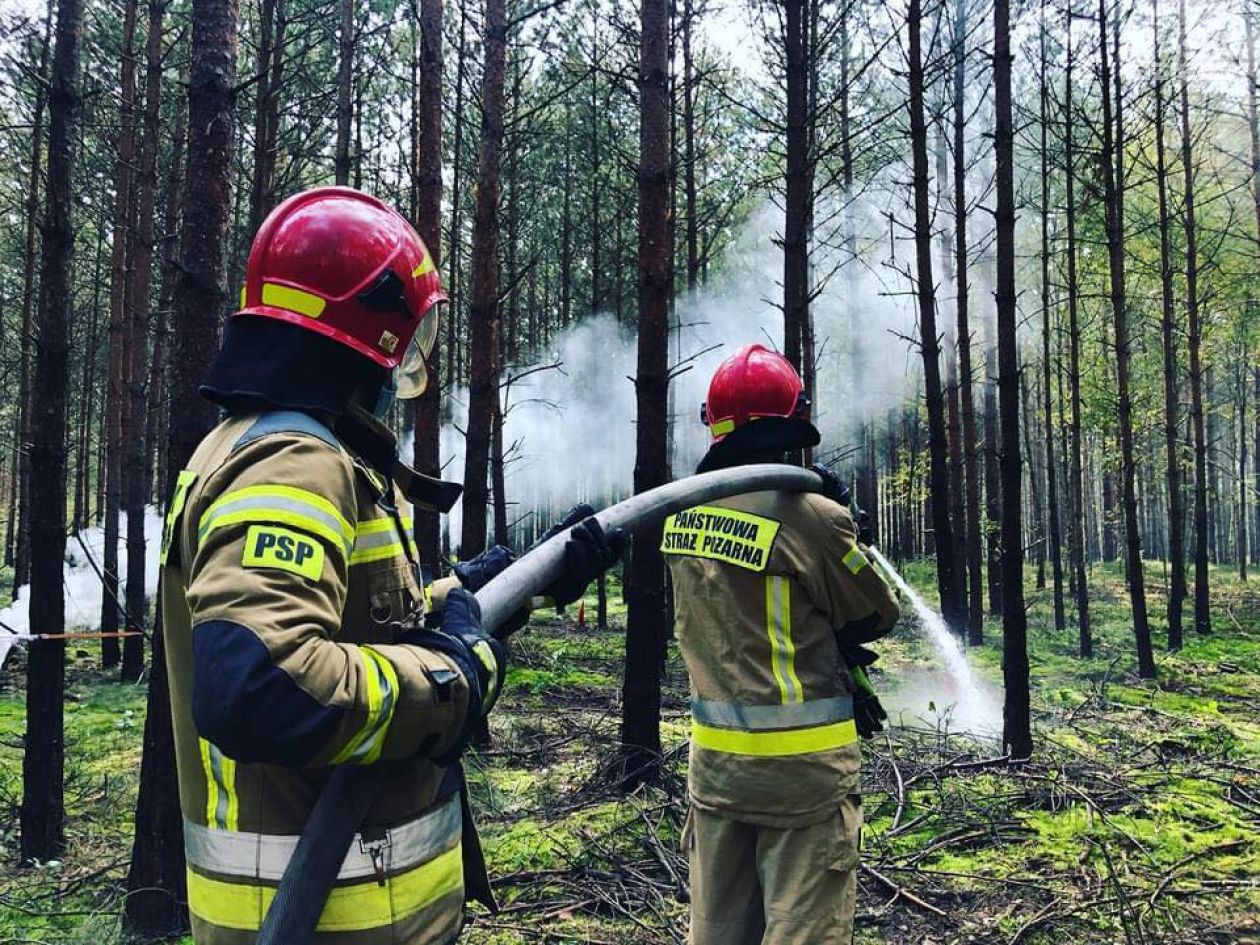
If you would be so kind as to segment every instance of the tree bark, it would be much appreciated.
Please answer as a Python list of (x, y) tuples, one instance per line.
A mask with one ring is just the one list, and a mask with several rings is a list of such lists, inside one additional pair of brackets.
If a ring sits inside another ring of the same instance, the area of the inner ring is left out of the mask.
[[(65, 545), (66, 421), (66, 394), (69, 384), (69, 322), (72, 304), (70, 275), (73, 250), (74, 143), (79, 112), (79, 54), (83, 13), (80, 0), (59, 0), (48, 95), (49, 122), (48, 163), (45, 192), (31, 422), (31, 468), (38, 471), (29, 484), (33, 517), (30, 523), (31, 577), (30, 626), (44, 633), (60, 633), (65, 627), (63, 575)], [(56, 859), (64, 848), (64, 640), (35, 640), (29, 645), (19, 853), (23, 862)]]
[(922, 0), (910, 0), (908, 23), (909, 31), (909, 98), (911, 141), (913, 158), (917, 299), (929, 429), (930, 461), (930, 491), (933, 496), (933, 524), (939, 593), (945, 622), (957, 632), (966, 626), (967, 614), (958, 588), (954, 565), (952, 532), (947, 501), (949, 477), (943, 391), (941, 385), (939, 344), (935, 311), (935, 289), (933, 279), (926, 130), (924, 112), (924, 73), (921, 48)]
[[(668, 360), (668, 315), (671, 281), (669, 208), (670, 204), (669, 9), (666, 0), (641, 0), (641, 37), (639, 71), (640, 117), (638, 184), (639, 230), (638, 257), (638, 291), (639, 329), (636, 378), (636, 454), (633, 485), (637, 494), (670, 481), (667, 450)], [(622, 695), (621, 741), (622, 745), (621, 786), (627, 791), (656, 776), (660, 761), (660, 683), (662, 647), (669, 621), (663, 558), (659, 550), (662, 526), (656, 523), (638, 530), (633, 537), (627, 583), (626, 663)]]
[(809, 309), (809, 260), (808, 227), (810, 195), (809, 166), (808, 63), (805, 14), (806, 0), (784, 0), (783, 6), (786, 103), (786, 146), (785, 217), (783, 239), (783, 269), (784, 355), (798, 371), (802, 370), (802, 340)]
[(502, 144), (503, 140), (507, 18), (505, 0), (486, 0), (485, 57), (482, 85), (482, 122), (478, 159), (478, 177), (474, 215), (472, 262), (472, 295), (469, 308), (470, 374), (461, 547), (460, 552), (466, 559), (485, 549), (488, 490), (487, 471), (494, 413), (498, 396), (498, 203)]
[(338, 43), (339, 54), (338, 63), (336, 108), (336, 131), (334, 161), (335, 183), (346, 187), (350, 180), (350, 144), (353, 110), (353, 76), (355, 45), (355, 0), (339, 0), (340, 21)]
[[(183, 189), (179, 271), (175, 282), (171, 390), (171, 414), (179, 420), (170, 424), (168, 444), (169, 464), (163, 495), (170, 496), (176, 475), (215, 422), (216, 410), (196, 392), (218, 345), (218, 323), (229, 302), (224, 286), (224, 259), (231, 194), (232, 153), (236, 88), (238, 0), (194, 0), (192, 11), (191, 62), (188, 89), (188, 143)], [(128, 928), (150, 935), (165, 935), (187, 927), (182, 834), (166, 672), (159, 619), (155, 626), (140, 781), (125, 920)]]

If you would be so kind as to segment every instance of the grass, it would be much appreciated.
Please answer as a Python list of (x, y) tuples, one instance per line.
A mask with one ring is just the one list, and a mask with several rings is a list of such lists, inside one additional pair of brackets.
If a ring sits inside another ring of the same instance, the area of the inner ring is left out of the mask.
[[(865, 747), (865, 856), (887, 881), (862, 873), (858, 942), (962, 942), (1045, 945), (1073, 942), (1244, 942), (1260, 935), (1260, 577), (1246, 586), (1224, 568), (1213, 572), (1213, 633), (1203, 637), (1189, 631), (1179, 653), (1164, 652), (1162, 568), (1148, 565), (1158, 677), (1137, 679), (1126, 596), (1117, 566), (1095, 566), (1090, 580), (1096, 655), (1079, 660), (1074, 628), (1055, 634), (1048, 591), (1028, 587), (1036, 755), (1022, 767), (991, 763), (996, 747), (936, 724), (897, 727)], [(576, 606), (562, 618), (541, 613), (513, 643), (513, 664), (503, 699), (492, 720), (493, 746), (469, 758), (470, 781), (502, 912), (494, 918), (475, 907), (468, 941), (493, 945), (533, 941), (630, 945), (678, 941), (686, 925), (685, 862), (677, 850), (685, 803), (686, 677), (673, 650), (663, 686), (665, 767), (659, 784), (622, 797), (613, 788), (618, 728), (624, 609), (615, 579), (609, 589), (611, 629), (595, 630), (595, 594), (586, 597), (586, 629), (575, 627)], [(144, 714), (144, 688), (120, 685), (96, 669), (96, 649), (74, 651), (68, 670), (67, 739), (68, 849), (61, 862), (18, 868), (16, 825), (20, 794), (24, 663), (15, 653), (0, 680), (0, 941), (106, 945), (122, 942), (119, 924)], [(932, 649), (908, 618), (880, 648), (877, 687), (935, 663)], [(983, 679), (1001, 685), (1001, 622), (990, 619), (970, 659)], [(905, 568), (907, 579), (930, 599), (934, 594), (931, 563), (915, 562)]]

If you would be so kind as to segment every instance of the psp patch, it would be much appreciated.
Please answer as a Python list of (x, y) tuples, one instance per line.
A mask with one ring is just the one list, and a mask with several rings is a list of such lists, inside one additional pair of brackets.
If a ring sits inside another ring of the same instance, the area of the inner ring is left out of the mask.
[(325, 553), (323, 546), (312, 537), (278, 526), (255, 525), (248, 528), (242, 562), (244, 567), (277, 569), (293, 573), (312, 581), (321, 579)]
[(664, 554), (700, 557), (719, 561), (748, 570), (759, 572), (766, 570), (781, 522), (750, 513), (717, 507), (699, 506), (675, 514), (666, 519), (661, 549)]

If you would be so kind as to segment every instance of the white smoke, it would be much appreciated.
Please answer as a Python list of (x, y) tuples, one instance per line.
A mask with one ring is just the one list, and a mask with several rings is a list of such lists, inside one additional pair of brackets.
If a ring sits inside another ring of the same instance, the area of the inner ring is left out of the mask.
[[(599, 506), (631, 493), (635, 450), (636, 334), (608, 314), (588, 317), (559, 335), (532, 368), (515, 366), (504, 372), (504, 379), (520, 378), (502, 388), (509, 525), (535, 513), (546, 521), (582, 500)], [(709, 436), (699, 417), (710, 377), (718, 364), (741, 346), (755, 341), (781, 349), (783, 336), (782, 295), (782, 211), (768, 203), (754, 213), (731, 249), (721, 273), (690, 296), (684, 292), (675, 301), (669, 363), (677, 370), (671, 389), (673, 475), (689, 475), (707, 448)], [(891, 290), (859, 259), (851, 282), (838, 274), (827, 280), (813, 304), (818, 370), (814, 417), (823, 435), (820, 457), (849, 446), (858, 426), (914, 397), (917, 355), (906, 340), (914, 334), (912, 298), (898, 279)], [(451, 419), (443, 429), (441, 447), (445, 478), (462, 481), (468, 392), (460, 389), (451, 398)], [(813, 254), (816, 273), (832, 273), (841, 261), (836, 253), (823, 248)], [(458, 505), (446, 521), (453, 545), (458, 543), (461, 516)], [(854, 367), (847, 352), (856, 339), (864, 356)], [(845, 297), (846, 284), (853, 287), (852, 305)]]
[[(66, 629), (94, 631), (100, 628), (104, 589), (97, 570), (102, 567), (105, 544), (103, 527), (95, 526), (82, 531), (67, 541), (64, 573), (65, 619)], [(29, 617), (30, 585), (20, 587), (18, 600), (0, 611), (0, 668), (16, 641), (33, 633), (48, 632), (49, 628), (31, 627)], [(162, 530), (162, 517), (150, 506), (145, 511), (146, 564), (145, 571), (146, 596), (151, 597), (156, 593), (158, 578), (158, 554)], [(126, 530), (126, 513), (120, 515), (118, 555), (119, 590), (118, 602), (125, 600), (126, 589), (127, 557), (125, 538)]]

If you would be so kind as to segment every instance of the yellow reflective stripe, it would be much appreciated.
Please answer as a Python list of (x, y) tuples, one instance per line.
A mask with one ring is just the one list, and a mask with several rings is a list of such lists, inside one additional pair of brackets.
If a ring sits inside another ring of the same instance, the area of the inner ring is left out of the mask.
[(795, 646), (791, 636), (790, 582), (783, 576), (767, 575), (766, 580), (766, 615), (772, 672), (779, 687), (782, 704), (803, 702), (803, 688), (795, 669)]
[[(405, 548), (401, 541), (391, 518), (379, 518), (356, 523), (354, 547), (350, 557), (350, 564), (355, 565), (388, 559), (405, 554)], [(403, 529), (409, 535), (413, 526), (413, 519), (403, 517)]]
[(767, 757), (790, 756), (837, 749), (855, 743), (858, 737), (855, 722), (851, 719), (822, 726), (790, 730), (766, 731), (741, 731), (711, 727), (692, 720), (692, 741), (699, 747), (723, 753)]
[[(388, 878), (384, 887), (373, 879), (351, 885), (335, 887), (330, 892), (316, 928), (318, 932), (359, 931), (392, 925), (463, 887), (461, 846), (457, 844), (418, 868)], [(203, 921), (218, 927), (250, 931), (258, 930), (275, 894), (275, 887), (229, 882), (210, 878), (188, 869), (188, 903), (191, 912)]]
[(416, 266), (411, 275), (415, 278), (433, 271), (436, 268), (431, 256), (426, 253), (420, 264)]
[(869, 562), (858, 546), (855, 546), (843, 556), (842, 561), (848, 570), (853, 574), (857, 574), (864, 568), (868, 566)]
[(710, 430), (713, 437), (723, 436), (732, 432), (735, 428), (734, 420), (730, 418), (718, 421), (710, 425)]
[(164, 523), (162, 540), (159, 552), (159, 565), (165, 565), (169, 554), (170, 547), (174, 539), (175, 525), (183, 511), (186, 502), (188, 491), (197, 478), (197, 473), (188, 469), (183, 469), (178, 475), (174, 493)]
[(371, 764), (379, 759), (385, 735), (392, 720), (400, 689), (395, 669), (389, 660), (368, 646), (358, 646), (358, 651), (363, 664), (366, 687), (368, 717), (364, 724), (332, 759), (332, 764), (349, 763)]
[(242, 488), (227, 493), (213, 503), (203, 514), (199, 523), (199, 539), (203, 540), (210, 531), (223, 526), (244, 523), (265, 523), (289, 525), (322, 537), (345, 553), (353, 546), (355, 531), (336, 506), (322, 496), (301, 488), (279, 485), (262, 485)]
[(263, 283), (261, 299), (263, 305), (286, 309), (313, 318), (319, 318), (327, 303), (325, 299), (312, 293), (299, 289), (274, 283)]
[(207, 790), (206, 817), (210, 829), (237, 830), (239, 816), (239, 798), (235, 788), (236, 761), (220, 753), (218, 748), (205, 739), (199, 738), (199, 747)]

